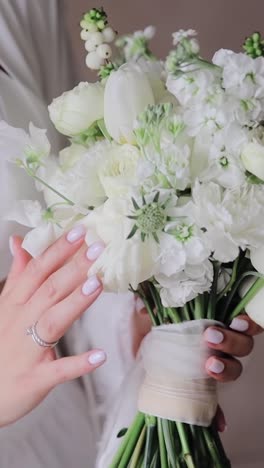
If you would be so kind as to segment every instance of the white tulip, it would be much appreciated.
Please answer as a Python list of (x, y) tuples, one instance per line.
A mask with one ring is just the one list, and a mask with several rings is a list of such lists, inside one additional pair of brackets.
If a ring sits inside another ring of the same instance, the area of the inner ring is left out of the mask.
[(251, 262), (254, 267), (259, 273), (264, 274), (264, 246), (262, 246), (256, 249), (252, 249), (250, 253), (250, 258)]
[(149, 105), (153, 105), (155, 103), (151, 86), (146, 76), (141, 69), (136, 63), (129, 63), (120, 67), (118, 71), (112, 72), (106, 83), (104, 105), (104, 115), (106, 128), (113, 139), (119, 143), (135, 143), (135, 138), (133, 132), (133, 126), (138, 115)]
[(256, 142), (252, 142), (247, 144), (244, 149), (241, 155), (242, 161), (246, 170), (259, 178), (259, 179), (264, 180), (264, 146)]
[(92, 124), (103, 117), (103, 105), (104, 87), (99, 83), (94, 83), (82, 82), (72, 90), (64, 93), (53, 101), (49, 107), (50, 118), (59, 132), (68, 136), (74, 136), (79, 135), (87, 131)]

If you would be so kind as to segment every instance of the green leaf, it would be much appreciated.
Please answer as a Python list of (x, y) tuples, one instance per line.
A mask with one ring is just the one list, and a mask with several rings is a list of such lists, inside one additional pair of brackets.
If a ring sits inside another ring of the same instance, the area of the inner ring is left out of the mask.
[(136, 210), (139, 210), (140, 208), (135, 199), (132, 197), (132, 201), (133, 205)]
[(128, 429), (129, 428), (122, 428), (118, 433), (116, 437), (119, 438), (123, 437), (126, 433)]

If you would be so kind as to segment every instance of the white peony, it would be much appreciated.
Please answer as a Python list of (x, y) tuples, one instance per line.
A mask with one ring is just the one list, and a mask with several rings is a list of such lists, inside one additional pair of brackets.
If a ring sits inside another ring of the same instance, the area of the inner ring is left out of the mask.
[(106, 83), (104, 101), (104, 116), (106, 128), (109, 133), (114, 140), (119, 143), (135, 143), (135, 139), (133, 131), (134, 123), (138, 115), (149, 105), (154, 103), (154, 98), (151, 86), (146, 74), (141, 69), (139, 65), (135, 62), (131, 62), (121, 66), (117, 71), (112, 72)]
[(160, 294), (162, 302), (165, 307), (182, 307), (189, 301), (198, 296), (198, 295), (210, 290), (213, 278), (213, 264), (207, 259), (203, 262), (196, 265), (187, 265), (184, 270), (173, 275), (169, 276), (161, 274), (155, 276), (160, 286)]
[(94, 83), (82, 82), (72, 90), (64, 93), (56, 99), (54, 99), (48, 108), (49, 110), (50, 118), (59, 132), (70, 137), (76, 136), (86, 132), (96, 121), (103, 118), (104, 87), (101, 83)]
[(214, 253), (214, 258), (222, 262), (229, 262), (235, 260), (239, 253), (239, 248), (244, 250), (250, 247), (258, 247), (263, 244), (264, 228), (264, 193), (260, 186), (252, 185), (245, 185), (236, 189), (230, 190), (224, 190), (217, 184), (211, 182), (206, 184), (202, 184), (196, 183), (193, 189), (194, 211), (194, 217), (197, 224), (200, 228), (206, 230), (206, 235), (209, 245)]

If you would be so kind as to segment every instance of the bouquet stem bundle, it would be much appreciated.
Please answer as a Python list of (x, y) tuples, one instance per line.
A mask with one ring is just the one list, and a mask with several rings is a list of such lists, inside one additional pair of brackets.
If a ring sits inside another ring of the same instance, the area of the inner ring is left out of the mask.
[[(180, 422), (168, 420), (138, 412), (134, 420), (123, 436), (121, 444), (109, 468), (229, 468), (231, 464), (224, 449), (214, 421), (209, 427), (197, 426)], [(250, 301), (263, 285), (263, 278), (257, 279), (242, 300), (238, 297), (237, 290), (244, 277), (257, 274), (248, 270), (249, 264), (242, 253), (234, 263), (231, 278), (225, 289), (217, 293), (217, 286), (219, 274), (219, 265), (214, 263), (214, 282), (210, 293), (201, 295), (181, 308), (166, 308), (162, 305), (158, 291), (153, 283), (149, 282), (144, 283), (137, 292), (143, 300), (154, 326), (171, 323), (180, 323), (184, 321), (203, 319), (220, 319), (227, 326), (233, 318), (240, 313), (244, 306)]]

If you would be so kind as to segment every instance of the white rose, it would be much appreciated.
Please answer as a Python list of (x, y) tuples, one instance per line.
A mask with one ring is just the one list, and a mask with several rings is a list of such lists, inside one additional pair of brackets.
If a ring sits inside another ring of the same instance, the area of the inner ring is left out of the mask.
[(124, 195), (129, 191), (129, 187), (136, 183), (137, 164), (140, 154), (138, 150), (135, 146), (127, 144), (123, 145), (119, 145), (113, 144), (111, 149), (101, 167), (99, 167), (99, 178), (107, 196), (107, 197), (120, 196)]
[(150, 278), (156, 272), (158, 252), (159, 247), (156, 241), (152, 237), (146, 238), (145, 242), (142, 242), (139, 231), (130, 239), (127, 238), (133, 226), (133, 221), (126, 216), (131, 212), (131, 203), (130, 199), (113, 198), (106, 201), (105, 204), (90, 213), (82, 222), (87, 228), (86, 242), (89, 246), (94, 242), (99, 240), (103, 241), (106, 247), (104, 251), (92, 266), (89, 271), (89, 275), (97, 274), (102, 277), (105, 290), (116, 292), (127, 292), (130, 284), (136, 289), (138, 284)]
[(72, 90), (64, 93), (59, 97), (53, 100), (49, 107), (50, 118), (59, 132), (68, 136), (75, 136), (83, 133), (88, 130), (91, 125), (96, 121), (103, 118), (103, 110), (104, 88), (100, 83), (94, 83), (82, 82)]
[(259, 179), (264, 180), (264, 146), (257, 142), (252, 142), (247, 144), (243, 150), (241, 155), (242, 161), (246, 170), (259, 178)]
[(104, 117), (107, 130), (114, 140), (120, 143), (128, 142), (129, 143), (135, 143), (135, 138), (133, 132), (134, 123), (138, 115), (149, 105), (154, 105), (154, 98), (151, 86), (146, 75), (136, 63), (131, 62), (123, 65), (117, 71), (112, 72), (106, 83), (104, 101)]

